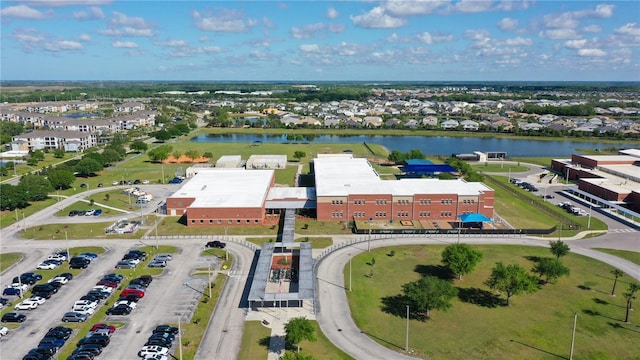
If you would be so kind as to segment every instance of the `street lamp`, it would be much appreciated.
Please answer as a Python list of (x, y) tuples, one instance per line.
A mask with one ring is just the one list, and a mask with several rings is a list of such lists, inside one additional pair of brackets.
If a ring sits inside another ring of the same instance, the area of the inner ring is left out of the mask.
[(348, 254), (349, 258), (349, 291), (352, 291), (352, 261), (351, 254)]
[(572, 360), (574, 349), (575, 329), (576, 331), (577, 318), (578, 314), (577, 311), (574, 315), (574, 321), (572, 334), (571, 341), (570, 355), (569, 360)]
[(369, 218), (369, 228), (368, 233), (369, 231), (368, 242), (368, 252), (370, 252), (371, 236), (371, 230), (372, 222), (372, 218)]
[(178, 317), (178, 336), (179, 354), (179, 360), (182, 360), (182, 350), (181, 331), (181, 314), (177, 313), (176, 314)]
[(406, 329), (405, 348), (405, 352), (408, 352), (409, 348), (409, 305), (406, 305)]
[(69, 261), (71, 256), (70, 255), (68, 240), (68, 237), (66, 229), (65, 232), (65, 239), (66, 243), (67, 257), (67, 261)]

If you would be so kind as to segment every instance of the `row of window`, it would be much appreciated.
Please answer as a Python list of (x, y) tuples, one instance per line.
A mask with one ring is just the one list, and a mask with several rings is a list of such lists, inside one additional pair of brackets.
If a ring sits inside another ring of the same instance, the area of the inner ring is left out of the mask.
[[(202, 224), (206, 223), (210, 224), (214, 224), (214, 222), (218, 224), (222, 224), (224, 220), (220, 219), (198, 219), (200, 220), (195, 219), (191, 219), (190, 222), (193, 224), (199, 223)], [(260, 219), (245, 219), (246, 224), (251, 224), (252, 220), (255, 224), (260, 224)], [(227, 224), (234, 224), (234, 220), (232, 219), (228, 219), (226, 220)], [(241, 224), (243, 220), (241, 219), (236, 219), (235, 222), (237, 224)]]
[[(452, 205), (455, 201), (452, 199), (441, 199), (440, 202), (444, 205)], [(397, 201), (397, 205), (408, 205), (412, 202), (409, 200), (402, 199)], [(422, 199), (418, 201), (420, 205), (430, 205), (432, 200), (428, 199)], [(388, 200), (383, 199), (379, 199), (375, 200), (375, 205), (386, 205)], [(358, 199), (353, 201), (355, 205), (365, 205), (367, 200)], [(332, 200), (331, 203), (333, 205), (343, 205), (343, 200)], [(474, 204), (476, 200), (470, 199), (472, 200), (463, 200), (462, 203), (465, 204)]]
[(473, 199), (469, 199), (471, 200), (463, 200), (463, 204), (474, 204), (475, 202), (475, 200)]
[(343, 204), (343, 200), (332, 200), (331, 203), (333, 205), (341, 205)]
[(331, 215), (332, 218), (343, 218), (343, 212), (332, 212)]

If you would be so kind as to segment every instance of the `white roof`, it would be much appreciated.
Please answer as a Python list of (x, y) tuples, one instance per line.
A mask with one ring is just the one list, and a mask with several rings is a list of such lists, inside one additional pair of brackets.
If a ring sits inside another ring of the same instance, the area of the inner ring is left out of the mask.
[(461, 180), (417, 179), (382, 180), (367, 160), (363, 158), (331, 157), (314, 158), (314, 168), (316, 180), (316, 192), (318, 197), (331, 196), (346, 196), (352, 194), (390, 194), (394, 196), (411, 196), (417, 194), (443, 194), (476, 195), (483, 191), (491, 191), (493, 190), (482, 183), (468, 182)]
[(191, 204), (190, 208), (245, 208), (262, 207), (274, 177), (274, 170), (265, 170), (225, 169), (208, 168), (199, 170), (198, 174), (189, 180), (177, 191), (170, 197), (179, 198), (195, 198), (195, 201)]

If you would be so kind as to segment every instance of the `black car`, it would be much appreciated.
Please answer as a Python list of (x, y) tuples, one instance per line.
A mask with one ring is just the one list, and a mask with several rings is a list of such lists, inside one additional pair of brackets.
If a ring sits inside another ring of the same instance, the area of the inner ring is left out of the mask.
[(169, 339), (155, 338), (151, 338), (147, 340), (144, 345), (147, 346), (160, 346), (170, 348), (172, 347), (172, 341), (168, 340)]
[(94, 335), (95, 336), (86, 337), (82, 339), (77, 343), (77, 347), (80, 347), (84, 345), (91, 344), (96, 344), (100, 345), (104, 347), (108, 345), (110, 342), (110, 340), (108, 336), (104, 336)]
[(60, 348), (64, 345), (65, 341), (65, 340), (57, 338), (51, 337), (45, 337), (39, 342), (38, 347), (39, 348), (55, 347), (59, 349)]
[(21, 323), (25, 321), (27, 316), (19, 313), (12, 312), (8, 312), (10, 313), (5, 313), (0, 320), (2, 322), (16, 322)]
[(0, 305), (3, 306), (7, 305), (10, 301), (9, 299), (2, 297), (0, 297)]
[(58, 339), (65, 340), (69, 339), (71, 333), (67, 333), (62, 331), (50, 330), (45, 334), (45, 338), (50, 337)]
[(167, 325), (158, 325), (153, 331), (153, 333), (164, 333), (177, 334), (179, 331), (180, 330), (176, 327), (171, 326)]
[(100, 299), (105, 299), (110, 296), (110, 293), (101, 291), (99, 290), (91, 290), (86, 294), (89, 296), (96, 297)]
[(147, 253), (143, 251), (136, 249), (131, 249), (133, 250), (129, 250), (128, 254), (137, 254), (146, 259)]
[(37, 348), (29, 351), (23, 358), (23, 360), (46, 360), (53, 359), (53, 354), (54, 356), (57, 351), (58, 350), (54, 349)]
[(75, 256), (69, 260), (69, 268), (74, 269), (78, 269), (82, 268), (83, 269), (87, 268), (90, 263), (90, 260), (84, 257), (76, 256)]
[(143, 182), (139, 179), (135, 179), (133, 183), (134, 184), (140, 184)]
[(155, 332), (149, 337), (149, 341), (151, 339), (156, 339), (156, 338), (172, 341), (175, 339), (175, 335), (170, 333), (164, 332)]
[(50, 299), (53, 294), (52, 292), (38, 291), (32, 291), (32, 296), (35, 297), (40, 297), (46, 299)]
[(53, 277), (61, 277), (66, 279), (67, 280), (72, 280), (73, 278), (73, 274), (69, 273), (62, 273), (55, 276)]
[(81, 297), (80, 300), (86, 300), (93, 301), (97, 303), (98, 303), (103, 299), (96, 296), (90, 295), (85, 295)]
[(96, 356), (90, 353), (84, 352), (83, 353), (79, 353), (73, 354), (65, 359), (68, 360), (93, 360), (95, 357)]
[(101, 354), (103, 350), (103, 346), (99, 344), (85, 344), (75, 349), (72, 354), (83, 353), (90, 353), (96, 356)]
[[(36, 283), (38, 281), (42, 279), (42, 275), (36, 273), (30, 272), (26, 273), (24, 273), (20, 275), (19, 279), (21, 283), (32, 285)], [(19, 282), (17, 277), (16, 276), (13, 280), (13, 284)]]
[(138, 279), (145, 282), (147, 285), (148, 286), (153, 280), (152, 276), (150, 275), (142, 275), (135, 279)]
[(140, 298), (135, 295), (128, 295), (126, 296), (120, 296), (117, 301), (123, 301), (138, 302)]
[(130, 314), (132, 309), (128, 306), (126, 304), (122, 304), (117, 306), (109, 308), (106, 312), (107, 315), (126, 315)]
[(208, 248), (217, 248), (222, 249), (226, 247), (226, 243), (219, 241), (215, 240), (217, 241), (211, 241), (206, 243), (205, 247)]
[(119, 283), (124, 279), (124, 276), (119, 274), (113, 273), (111, 273), (104, 276), (103, 276), (102, 280), (107, 280)]
[(36, 285), (32, 288), (32, 292), (34, 293), (39, 292), (46, 292), (54, 294), (57, 293), (60, 287), (52, 283), (45, 283), (47, 284), (42, 284)]
[(147, 288), (149, 284), (145, 281), (141, 279), (137, 278), (130, 281), (128, 287), (132, 287), (131, 288), (138, 286), (140, 286), (144, 289), (143, 290)]
[(73, 210), (69, 212), (68, 216), (70, 217), (77, 216), (79, 212), (77, 210)]
[(57, 327), (53, 327), (48, 330), (50, 332), (61, 332), (66, 334), (69, 335), (73, 332), (73, 329), (68, 327), (62, 326), (55, 326)]

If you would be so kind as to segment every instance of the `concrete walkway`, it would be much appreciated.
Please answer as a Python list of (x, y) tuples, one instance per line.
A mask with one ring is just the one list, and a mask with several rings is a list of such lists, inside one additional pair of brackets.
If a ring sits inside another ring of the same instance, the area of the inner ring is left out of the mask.
[(315, 320), (315, 316), (306, 308), (262, 308), (256, 311), (250, 311), (246, 317), (246, 321), (260, 321), (263, 326), (271, 329), (269, 348), (268, 360), (278, 360), (284, 354), (286, 346), (285, 337), (286, 333), (285, 329), (285, 325), (291, 318), (303, 317), (310, 320)]

